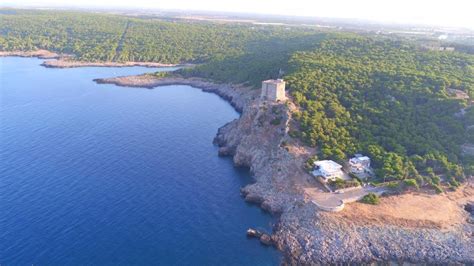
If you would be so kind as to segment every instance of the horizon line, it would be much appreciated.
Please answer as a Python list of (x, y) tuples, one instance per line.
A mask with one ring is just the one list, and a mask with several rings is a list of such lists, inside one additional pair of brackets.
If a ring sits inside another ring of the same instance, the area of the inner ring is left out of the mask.
[(13, 3), (4, 3), (0, 5), (0, 9), (4, 9), (8, 8), (13, 9), (36, 9), (67, 10), (98, 11), (131, 11), (164, 12), (172, 12), (183, 13), (187, 12), (194, 13), (220, 14), (235, 15), (264, 16), (270, 17), (282, 16), (286, 19), (292, 18), (295, 19), (308, 19), (331, 20), (335, 20), (332, 22), (343, 21), (349, 24), (366, 23), (372, 26), (379, 25), (379, 26), (418, 27), (427, 27), (451, 29), (466, 30), (474, 32), (474, 25), (470, 26), (462, 25), (444, 25), (432, 23), (415, 22), (387, 21), (376, 19), (349, 17), (320, 16), (316, 15), (300, 15), (275, 13), (226, 11), (197, 9), (158, 8), (136, 7), (119, 6), (115, 7), (109, 6), (84, 5), (80, 6), (71, 4), (51, 5), (24, 5)]

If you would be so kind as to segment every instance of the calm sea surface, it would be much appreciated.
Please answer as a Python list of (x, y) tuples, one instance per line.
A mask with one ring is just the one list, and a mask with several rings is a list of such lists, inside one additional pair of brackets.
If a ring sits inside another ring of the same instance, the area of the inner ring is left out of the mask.
[(231, 106), (217, 96), (186, 86), (167, 86), (151, 90), (95, 84), (92, 79), (96, 78), (135, 74), (153, 71), (145, 68), (94, 68), (50, 69), (39, 66), (42, 60), (27, 58), (0, 58), (0, 265), (7, 265), (210, 265), (273, 265), (279, 263), (280, 257), (275, 250), (261, 246), (258, 241), (246, 239), (245, 231), (250, 226), (269, 230), (272, 219), (254, 206), (246, 204), (239, 195), (239, 188), (252, 181), (247, 172), (234, 168), (230, 159), (217, 157), (217, 148), (211, 144), (217, 128), (239, 116)]

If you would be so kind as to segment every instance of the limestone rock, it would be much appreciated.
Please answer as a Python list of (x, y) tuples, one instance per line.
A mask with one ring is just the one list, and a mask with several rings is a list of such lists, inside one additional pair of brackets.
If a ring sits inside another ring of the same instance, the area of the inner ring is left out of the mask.
[(273, 242), (271, 236), (267, 234), (262, 234), (260, 238), (260, 242), (265, 245), (268, 246), (273, 245)]

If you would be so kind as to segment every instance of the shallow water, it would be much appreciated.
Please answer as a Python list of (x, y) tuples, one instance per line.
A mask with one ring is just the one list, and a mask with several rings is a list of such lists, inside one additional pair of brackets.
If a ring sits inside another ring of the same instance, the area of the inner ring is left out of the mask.
[(134, 74), (153, 71), (142, 67), (124, 68), (88, 68), (54, 69), (40, 67), (38, 58), (0, 58), (0, 135), (0, 265), (135, 264), (188, 265), (271, 265), (278, 264), (280, 259), (276, 250), (261, 246), (258, 241), (245, 238), (245, 231), (249, 226), (269, 230), (272, 219), (258, 208), (245, 203), (239, 194), (239, 188), (252, 181), (247, 171), (234, 168), (230, 159), (217, 157), (217, 149), (211, 142), (219, 127), (239, 116), (230, 105), (217, 96), (186, 86), (167, 86), (151, 90), (94, 84), (91, 79)]

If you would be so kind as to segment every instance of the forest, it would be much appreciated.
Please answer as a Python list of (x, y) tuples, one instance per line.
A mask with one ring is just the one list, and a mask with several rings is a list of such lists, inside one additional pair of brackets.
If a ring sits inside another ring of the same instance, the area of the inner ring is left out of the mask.
[(264, 42), (271, 44), (276, 40), (275, 46), (280, 46), (284, 42), (288, 43), (293, 38), (313, 34), (314, 30), (299, 28), (287, 29), (282, 27), (268, 26), (254, 26), (235, 24), (217, 24), (205, 22), (192, 22), (180, 20), (173, 21), (106, 14), (98, 14), (82, 12), (56, 11), (4, 10), (0, 10), (0, 51), (47, 49), (56, 52), (74, 55), (78, 60), (95, 61), (145, 61), (167, 63), (200, 63), (226, 58), (242, 56), (248, 50), (252, 50), (254, 46)]
[[(341, 162), (356, 153), (364, 153), (371, 157), (379, 182), (403, 180), (405, 185), (430, 186), (440, 192), (442, 183), (455, 188), (469, 175), (474, 175), (474, 158), (462, 153), (461, 144), (474, 142), (474, 108), (470, 108), (474, 97), (474, 57), (471, 46), (452, 52), (427, 50), (415, 40), (402, 37), (364, 34), (319, 29), (308, 27), (256, 25), (240, 23), (219, 23), (156, 19), (80, 12), (11, 10), (3, 10), (0, 14), (0, 51), (45, 49), (74, 55), (77, 60), (98, 61), (150, 61), (166, 63), (198, 63), (196, 67), (179, 70), (180, 75), (202, 77), (225, 83), (240, 83), (258, 88), (262, 79), (276, 78), (281, 69), (288, 84), (287, 91), (300, 109), (294, 116), (298, 126), (289, 134), (310, 146), (318, 147), (317, 157), (323, 159), (329, 158)], [(450, 88), (469, 94), (470, 99), (455, 99), (449, 92)], [(463, 108), (465, 115), (457, 115)]]
[(319, 147), (321, 157), (342, 161), (349, 155), (359, 152), (365, 153), (371, 157), (378, 177), (383, 178), (384, 181), (414, 179), (420, 186), (428, 184), (439, 189), (440, 177), (455, 188), (464, 180), (466, 174), (473, 174), (474, 166), (471, 159), (463, 156), (460, 147), (468, 139), (472, 139), (472, 131), (467, 130), (467, 126), (472, 124), (472, 107), (465, 117), (458, 117), (454, 115), (469, 104), (468, 100), (453, 99), (446, 88), (460, 89), (474, 96), (474, 56), (465, 54), (425, 51), (418, 49), (414, 44), (396, 40), (368, 37), (348, 36), (324, 41), (316, 50), (295, 53), (290, 60), (291, 73), (286, 77), (294, 100), (302, 109), (297, 115), (300, 127), (298, 131), (293, 133), (309, 145)]

